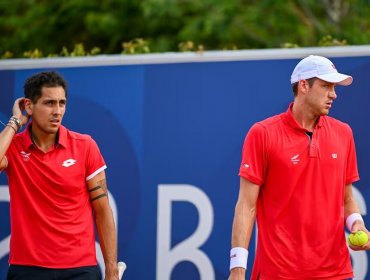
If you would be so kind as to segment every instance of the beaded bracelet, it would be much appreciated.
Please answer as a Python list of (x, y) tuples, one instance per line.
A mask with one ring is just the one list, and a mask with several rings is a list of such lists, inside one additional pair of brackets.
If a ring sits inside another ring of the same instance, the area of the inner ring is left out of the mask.
[(19, 128), (17, 124), (14, 120), (11, 119), (7, 122), (9, 123), (5, 126), (12, 126), (16, 131), (17, 133), (19, 129)]
[(17, 133), (17, 129), (9, 123), (5, 126), (8, 126), (12, 128), (15, 132), (16, 133)]
[(10, 122), (14, 122), (18, 128), (18, 130), (20, 130), (22, 126), (22, 125), (19, 119), (13, 116), (12, 116), (9, 121)]

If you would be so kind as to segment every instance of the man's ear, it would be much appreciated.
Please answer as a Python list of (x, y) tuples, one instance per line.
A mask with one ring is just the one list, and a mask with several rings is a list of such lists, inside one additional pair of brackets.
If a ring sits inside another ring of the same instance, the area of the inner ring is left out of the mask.
[(307, 92), (309, 88), (309, 84), (307, 80), (300, 80), (298, 86), (300, 92), (305, 93)]
[(33, 104), (30, 99), (26, 98), (24, 100), (24, 109), (26, 112), (28, 116), (32, 116), (33, 106)]

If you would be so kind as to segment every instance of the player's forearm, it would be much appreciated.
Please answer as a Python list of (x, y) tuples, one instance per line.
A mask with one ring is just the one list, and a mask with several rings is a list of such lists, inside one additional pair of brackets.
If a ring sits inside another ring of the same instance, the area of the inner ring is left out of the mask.
[[(232, 234), (231, 247), (234, 248), (242, 247), (243, 248), (248, 249), (252, 233), (256, 215), (255, 212), (255, 206), (249, 204), (242, 201), (238, 201), (236, 205), (232, 230)], [(234, 280), (245, 279), (246, 268), (240, 267), (235, 267), (231, 269), (230, 276), (229, 280)]]
[(102, 210), (97, 213), (95, 213), (95, 217), (99, 239), (103, 255), (106, 269), (106, 279), (118, 279), (117, 256), (117, 235), (112, 212), (109, 206), (107, 209)]
[(352, 184), (350, 184), (345, 187), (344, 210), (344, 217), (346, 220), (348, 216), (354, 213), (360, 213), (360, 210), (356, 201), (353, 195), (352, 188)]
[(15, 125), (11, 126), (12, 125), (8, 125), (4, 127), (0, 134), (0, 167), (3, 167), (3, 159), (8, 149), (17, 130)]
[(237, 247), (242, 247), (248, 249), (256, 217), (256, 213), (257, 203), (260, 187), (241, 177), (240, 180), (240, 187), (238, 199), (235, 209), (233, 225), (232, 230), (232, 238), (231, 242), (232, 248)]
[(346, 185), (345, 189), (344, 208), (344, 222), (348, 231), (352, 232), (353, 231), (364, 230), (367, 228), (366, 227), (363, 220), (361, 216), (361, 213), (358, 205), (353, 195), (352, 188), (352, 184), (348, 184), (350, 185)]
[(255, 205), (249, 205), (246, 203), (238, 201), (235, 208), (235, 212), (232, 230), (232, 238), (231, 242), (232, 248), (237, 247), (242, 247), (247, 249), (249, 245), (252, 233), (256, 215)]
[(354, 213), (360, 213), (360, 210), (356, 202), (357, 201), (352, 200), (351, 202), (346, 203), (345, 207), (344, 208), (344, 216), (345, 220), (346, 220), (348, 216)]

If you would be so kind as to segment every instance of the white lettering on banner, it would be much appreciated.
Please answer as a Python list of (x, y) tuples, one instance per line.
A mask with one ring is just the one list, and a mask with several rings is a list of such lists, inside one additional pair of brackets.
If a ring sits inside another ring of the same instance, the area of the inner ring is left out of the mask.
[[(368, 269), (368, 257), (366, 251), (356, 251), (356, 252), (350, 249), (350, 253), (353, 265), (354, 275), (355, 275), (354, 280), (363, 280), (366, 278)], [(359, 190), (354, 186), (353, 187), (353, 193), (354, 197), (358, 204), (361, 213), (359, 214), (364, 215), (368, 214), (367, 213), (367, 209), (366, 202), (363, 196)], [(348, 238), (348, 234), (346, 232), (346, 238)]]
[[(211, 280), (215, 279), (215, 273), (211, 262), (208, 257), (203, 251), (198, 248), (205, 243), (212, 231), (214, 217), (212, 204), (207, 195), (200, 189), (192, 185), (174, 184), (162, 184), (158, 186), (157, 215), (157, 257), (156, 280), (170, 280), (172, 271), (177, 264), (183, 261), (188, 261), (194, 264), (197, 268), (200, 274), (200, 279), (207, 280)], [(192, 235), (175, 246), (171, 248), (172, 203), (172, 202), (180, 201), (192, 203), (198, 211), (199, 215), (198, 227)]]
[[(0, 241), (0, 259), (1, 259), (9, 254), (10, 235)], [(114, 220), (116, 225), (117, 233), (118, 235), (118, 217), (117, 206), (114, 198), (112, 194), (108, 191), (109, 202), (112, 209)], [(100, 244), (96, 241), (96, 251), (97, 259), (104, 279), (105, 269), (105, 265), (103, 257), (101, 250)], [(0, 186), (0, 203), (3, 202), (8, 202), (9, 204), (10, 199), (9, 194), (9, 190), (8, 186)]]

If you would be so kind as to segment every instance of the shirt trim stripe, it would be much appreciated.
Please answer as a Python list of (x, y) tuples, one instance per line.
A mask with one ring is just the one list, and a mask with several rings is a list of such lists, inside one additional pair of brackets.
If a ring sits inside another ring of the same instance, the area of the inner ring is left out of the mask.
[(86, 181), (88, 181), (94, 177), (99, 173), (107, 168), (107, 166), (105, 165), (103, 166), (90, 175), (86, 177)]

